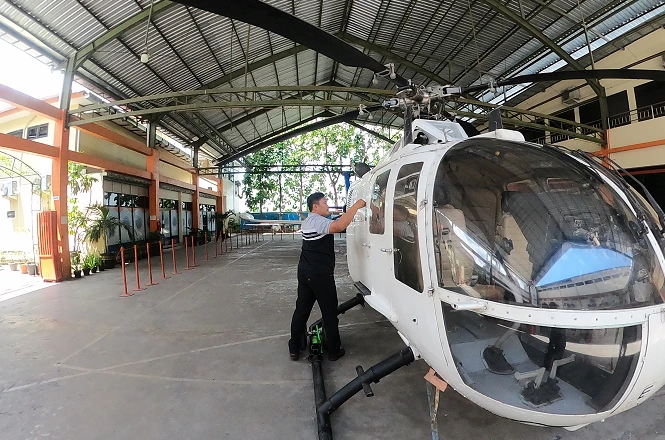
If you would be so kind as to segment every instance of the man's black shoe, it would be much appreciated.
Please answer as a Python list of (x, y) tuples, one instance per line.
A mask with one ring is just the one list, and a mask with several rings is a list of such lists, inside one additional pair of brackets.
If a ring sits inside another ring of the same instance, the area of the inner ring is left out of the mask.
[(336, 361), (345, 355), (345, 351), (343, 347), (340, 347), (339, 351), (335, 353), (329, 353), (328, 357), (329, 361)]
[(289, 353), (290, 359), (294, 361), (297, 361), (299, 358), (299, 353)]

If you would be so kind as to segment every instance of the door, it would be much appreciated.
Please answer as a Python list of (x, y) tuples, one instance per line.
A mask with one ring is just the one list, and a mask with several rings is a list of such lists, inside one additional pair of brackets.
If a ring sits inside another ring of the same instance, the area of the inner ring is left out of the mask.
[(390, 301), (389, 280), (393, 278), (392, 231), (392, 187), (389, 183), (391, 171), (388, 167), (376, 175), (370, 185), (368, 205), (368, 241), (364, 244), (367, 248), (368, 259), (367, 274), (367, 286), (371, 291), (371, 295), (366, 298), (370, 305), (389, 319), (395, 322), (395, 313)]
[(392, 277), (386, 277), (387, 289), (390, 293), (392, 305), (398, 316), (397, 327), (406, 338), (421, 351), (427, 351), (433, 336), (437, 336), (436, 323), (428, 273), (423, 271), (423, 267), (428, 268), (426, 252), (426, 233), (427, 207), (425, 178), (423, 176), (427, 168), (422, 161), (415, 161), (399, 164), (393, 171), (392, 188), (387, 192), (392, 199), (386, 204), (391, 208), (386, 217), (387, 224), (386, 233), (391, 248)]

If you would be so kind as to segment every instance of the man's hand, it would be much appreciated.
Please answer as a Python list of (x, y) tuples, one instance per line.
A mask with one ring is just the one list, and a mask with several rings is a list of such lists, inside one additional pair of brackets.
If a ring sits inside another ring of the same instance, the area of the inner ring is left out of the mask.
[(356, 211), (361, 208), (366, 206), (366, 202), (362, 199), (358, 199), (351, 208), (352, 209)]
[(357, 200), (347, 211), (330, 225), (330, 233), (335, 233), (344, 231), (348, 225), (352, 222), (356, 212), (361, 208), (366, 206), (366, 202), (362, 199)]

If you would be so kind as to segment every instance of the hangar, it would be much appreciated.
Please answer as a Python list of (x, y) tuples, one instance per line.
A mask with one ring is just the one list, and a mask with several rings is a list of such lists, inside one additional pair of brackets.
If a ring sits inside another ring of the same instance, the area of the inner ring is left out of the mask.
[[(317, 429), (308, 363), (292, 364), (285, 355), (289, 319), (295, 297), (299, 241), (241, 231), (222, 242), (216, 215), (239, 209), (240, 193), (228, 166), (243, 169), (248, 154), (327, 126), (345, 122), (376, 137), (384, 127), (398, 133), (404, 125), (403, 114), (381, 104), (395, 96), (394, 78), (404, 78), (425, 89), (437, 86), (485, 87), (452, 99), (445, 110), (481, 132), (490, 130), (490, 110), (498, 109), (504, 126), (519, 131), (528, 142), (552, 144), (611, 159), (642, 182), (661, 206), (665, 153), (665, 133), (660, 125), (665, 112), (665, 82), (660, 79), (578, 79), (503, 83), (521, 75), (610, 69), (664, 71), (665, 4), (655, 0), (387, 1), (370, 0), (217, 2), (217, 7), (194, 1), (7, 0), (0, 5), (0, 37), (63, 75), (62, 89), (57, 97), (34, 97), (0, 83), (0, 99), (12, 106), (0, 112), (0, 139), (3, 224), (8, 238), (2, 247), (4, 263), (34, 263), (43, 277), (58, 282), (33, 292), (24, 291), (23, 278), (0, 298), (3, 333), (2, 437), (109, 438), (315, 438)], [(355, 397), (340, 410), (334, 422), (336, 438), (430, 438), (432, 429), (421, 361), (383, 380), (372, 402)], [(659, 394), (636, 409), (574, 432), (522, 425), (493, 416), (452, 391), (443, 394), (438, 419), (450, 437), (541, 438), (657, 438)], [(324, 367), (332, 390), (353, 379), (356, 364), (372, 365), (404, 345), (385, 318), (372, 310), (351, 310), (340, 320), (348, 358)], [(72, 231), (78, 210), (96, 204), (114, 226), (103, 237), (103, 253), (128, 257), (127, 274), (131, 286), (136, 275), (137, 293), (120, 301), (124, 283), (117, 268), (69, 282), (82, 254), (75, 244), (82, 231)], [(338, 242), (339, 299), (356, 295), (344, 259), (344, 241)], [(86, 203), (73, 200), (72, 182), (85, 182)], [(152, 275), (160, 284), (141, 290)], [(143, 246), (155, 255), (145, 259)]]

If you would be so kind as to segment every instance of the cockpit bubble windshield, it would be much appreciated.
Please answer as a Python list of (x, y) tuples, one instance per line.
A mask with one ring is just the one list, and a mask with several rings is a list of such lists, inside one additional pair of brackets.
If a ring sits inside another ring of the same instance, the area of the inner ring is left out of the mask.
[(637, 325), (615, 328), (593, 329), (574, 329), (528, 325), (494, 318), (467, 311), (455, 311), (448, 304), (442, 303), (447, 338), (455, 364), (462, 379), (467, 385), (484, 395), (517, 408), (553, 414), (587, 415), (610, 410), (614, 407), (627, 390), (639, 362), (642, 339), (642, 325)]
[(563, 152), (548, 148), (487, 139), (474, 139), (457, 145), (444, 156), (438, 167), (434, 188), (433, 229), (438, 280), (439, 286), (471, 296), (504, 303), (549, 308), (588, 310), (630, 308), (663, 303), (665, 278), (656, 255), (646, 235), (648, 231), (612, 186), (601, 180), (599, 176)]

